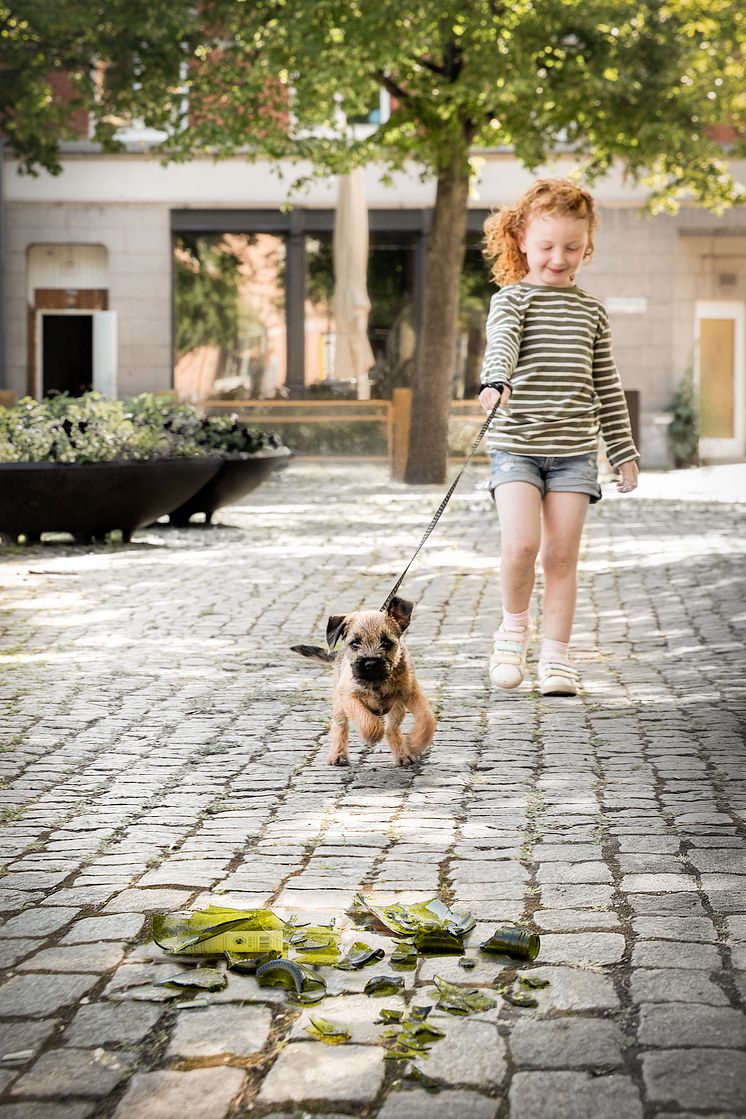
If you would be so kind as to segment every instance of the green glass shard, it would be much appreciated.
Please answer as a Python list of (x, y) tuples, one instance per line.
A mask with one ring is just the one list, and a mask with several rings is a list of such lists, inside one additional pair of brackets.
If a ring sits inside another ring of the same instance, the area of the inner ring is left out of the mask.
[(471, 914), (457, 914), (436, 897), (426, 902), (409, 905), (396, 904), (385, 906), (374, 906), (363, 895), (358, 893), (354, 900), (373, 915), (379, 923), (393, 933), (405, 936), (412, 935), (422, 931), (439, 929), (448, 931), (457, 936), (462, 936), (476, 924)]
[(374, 948), (362, 941), (357, 941), (352, 944), (344, 958), (337, 963), (336, 967), (341, 970), (356, 970), (370, 965), (384, 958), (385, 952), (380, 948)]
[[(305, 962), (331, 966), (339, 960), (339, 933), (335, 931), (329, 926), (308, 926), (303, 933), (303, 940), (293, 944), (297, 953), (302, 953)], [(292, 937), (290, 943), (294, 943)]]
[(370, 996), (377, 997), (388, 997), (395, 994), (404, 987), (404, 981), (403, 977), (382, 975), (373, 977), (367, 982), (364, 988), (364, 993)]
[(310, 967), (291, 960), (278, 959), (263, 964), (255, 971), (258, 985), (271, 987), (280, 986), (293, 992), (298, 996), (305, 995), (310, 991), (321, 989), (326, 990), (326, 984), (324, 979)]
[(538, 956), (540, 949), (540, 938), (538, 934), (526, 929), (524, 928), (498, 928), (487, 941), (480, 945), (481, 950), (489, 953), (506, 955), (512, 958), (524, 960), (533, 960)]
[(418, 1081), (424, 1089), (432, 1093), (436, 1093), (441, 1091), (442, 1086), (436, 1081), (427, 1075), (414, 1064), (406, 1075), (406, 1079), (412, 1079)]
[(185, 988), (196, 988), (211, 991), (222, 990), (227, 984), (227, 977), (224, 972), (214, 968), (198, 968), (193, 970), (183, 972), (158, 982), (157, 986), (163, 986)]
[(415, 968), (418, 958), (418, 952), (414, 945), (409, 941), (399, 943), (392, 954), (390, 962), (393, 967), (402, 970), (411, 970)]
[(224, 953), (228, 969), (239, 974), (255, 974), (258, 967), (267, 962), (281, 958), (281, 953), (275, 950), (257, 956), (247, 955), (237, 955), (227, 951)]
[(409, 1013), (409, 1018), (414, 1021), (424, 1021), (429, 1015), (433, 1008), (433, 1004), (428, 1005), (411, 1005)]
[(382, 1008), (379, 1012), (379, 1016), (375, 1021), (376, 1023), (381, 1022), (400, 1022), (404, 1016), (404, 1011), (399, 1009)]
[(523, 1008), (530, 1008), (538, 1006), (538, 1000), (526, 991), (509, 991), (503, 996), (507, 1002), (515, 1006)]
[(436, 1005), (446, 1012), (458, 1015), (464, 1015), (493, 1008), (497, 1005), (495, 1001), (477, 991), (459, 987), (448, 982), (439, 976), (435, 976), (434, 980), (439, 996)]
[(344, 1026), (322, 1018), (311, 1016), (311, 1025), (305, 1028), (309, 1035), (326, 1044), (333, 1045), (345, 1044), (351, 1037), (351, 1031)]
[(425, 954), (443, 955), (448, 954), (461, 954), (464, 950), (463, 936), (455, 934), (447, 929), (425, 929), (416, 933), (414, 937), (414, 945), (420, 953)]
[(519, 981), (520, 985), (526, 988), (533, 989), (543, 989), (549, 986), (550, 982), (548, 979), (537, 976), (525, 975), (519, 975)]
[(409, 1060), (420, 1059), (425, 1055), (420, 1050), (406, 1046), (396, 1045), (390, 1048), (386, 1048), (384, 1054), (384, 1060)]
[(417, 1023), (413, 1023), (406, 1028), (406, 1037), (420, 1044), (424, 1044), (442, 1039), (446, 1036), (445, 1032), (430, 1024)]
[(324, 999), (327, 993), (325, 988), (321, 989), (303, 991), (299, 994), (292, 990), (288, 991), (288, 998), (291, 1002), (296, 1003), (301, 1006), (308, 1007), (315, 1005)]
[(381, 1040), (392, 1040), (399, 1037), (400, 1029), (397, 1027), (389, 1027), (389, 1028), (382, 1030), (379, 1035)]
[(201, 956), (222, 955), (225, 951), (261, 954), (271, 950), (283, 951), (282, 934), (285, 923), (270, 910), (250, 910), (244, 911), (209, 905), (206, 909), (152, 915), (152, 933), (154, 941), (168, 953)]

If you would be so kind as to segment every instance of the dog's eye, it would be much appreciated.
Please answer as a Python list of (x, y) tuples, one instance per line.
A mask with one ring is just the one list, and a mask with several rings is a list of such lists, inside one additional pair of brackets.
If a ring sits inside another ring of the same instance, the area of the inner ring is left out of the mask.
[(351, 648), (356, 649), (360, 648), (361, 646), (361, 641), (356, 639), (354, 640), (353, 640), (349, 643)]
[(393, 648), (393, 641), (390, 639), (385, 637), (380, 640), (380, 646), (383, 650), (387, 651)]

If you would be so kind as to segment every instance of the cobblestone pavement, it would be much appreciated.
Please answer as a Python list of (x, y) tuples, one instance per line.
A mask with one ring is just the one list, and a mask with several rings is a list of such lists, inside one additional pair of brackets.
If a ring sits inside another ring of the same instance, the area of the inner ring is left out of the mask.
[[(411, 770), (395, 770), (385, 747), (353, 746), (353, 766), (344, 770), (326, 767), (330, 682), (326, 668), (292, 657), (290, 644), (323, 638), (327, 613), (380, 604), (418, 540), (442, 491), (389, 484), (383, 467), (296, 463), (222, 517), (214, 530), (154, 528), (137, 534), (131, 547), (51, 545), (2, 551), (0, 650), (2, 852), (0, 952), (0, 1119), (219, 1119), (242, 1116), (368, 1116), (372, 1119), (620, 1119), (746, 1116), (746, 888), (744, 689), (744, 505), (677, 499), (670, 478), (661, 501), (649, 477), (637, 497), (605, 500), (590, 514), (584, 544), (575, 646), (586, 688), (578, 699), (542, 699), (528, 681), (515, 693), (489, 693), (486, 654), (499, 615), (497, 521), (483, 488), (484, 468), (465, 480), (402, 590), (418, 604), (408, 645), (440, 721), (432, 753)], [(165, 988), (152, 985), (177, 970), (150, 942), (148, 913), (215, 903), (342, 920), (358, 889), (381, 901), (441, 898), (477, 917), (469, 952), (480, 961), (467, 973), (451, 958), (422, 960), (401, 995), (382, 1003), (361, 993), (370, 973), (326, 969), (330, 993), (317, 1012), (352, 1027), (349, 1045), (326, 1047), (303, 1032), (310, 1013), (235, 973), (203, 1010), (158, 1000)], [(435, 974), (495, 996), (495, 1008), (466, 1017), (430, 1015), (447, 1034), (418, 1065), (444, 1089), (433, 1095), (384, 1054), (374, 1020), (379, 1007), (427, 1002)], [(475, 947), (500, 923), (529, 918), (542, 936), (541, 955), (524, 970)], [(495, 987), (514, 980), (516, 971), (549, 979), (532, 1009), (511, 1005)]]

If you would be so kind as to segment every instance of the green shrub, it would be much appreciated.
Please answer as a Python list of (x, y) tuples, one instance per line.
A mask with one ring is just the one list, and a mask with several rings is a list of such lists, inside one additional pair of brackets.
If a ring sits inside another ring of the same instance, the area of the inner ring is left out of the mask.
[(235, 417), (209, 417), (199, 408), (147, 393), (122, 401), (109, 401), (94, 391), (76, 398), (63, 394), (40, 401), (25, 397), (11, 409), (0, 409), (0, 462), (41, 461), (73, 463), (147, 459), (161, 457), (192, 457), (209, 454), (243, 455), (282, 445), (277, 436), (248, 427)]
[(699, 414), (693, 380), (693, 372), (691, 365), (685, 372), (674, 397), (671, 408), (673, 418), (668, 430), (669, 443), (676, 467), (696, 466), (700, 460), (698, 454), (700, 431)]

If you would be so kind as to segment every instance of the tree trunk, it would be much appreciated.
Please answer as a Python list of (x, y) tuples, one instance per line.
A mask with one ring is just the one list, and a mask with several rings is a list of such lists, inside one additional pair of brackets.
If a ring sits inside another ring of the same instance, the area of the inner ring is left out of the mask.
[(444, 483), (447, 468), (448, 422), (455, 357), (460, 279), (464, 260), (469, 180), (469, 166), (460, 152), (438, 178), (434, 216), (427, 249), (424, 306), (413, 381), (412, 415), (405, 481), (409, 483)]

